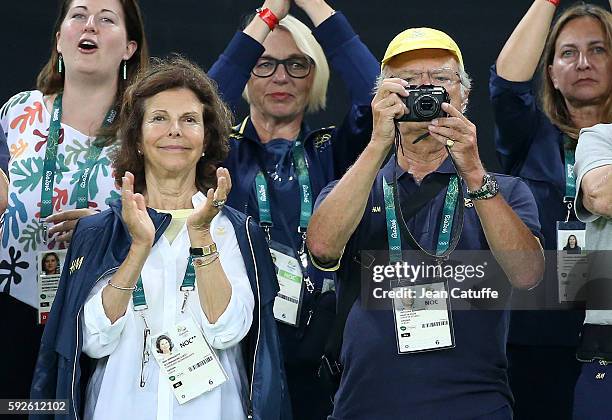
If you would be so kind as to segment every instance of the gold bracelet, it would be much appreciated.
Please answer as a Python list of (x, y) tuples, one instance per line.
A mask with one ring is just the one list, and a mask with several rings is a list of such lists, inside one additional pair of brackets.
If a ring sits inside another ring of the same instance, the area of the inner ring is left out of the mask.
[(201, 257), (192, 258), (192, 265), (195, 267), (204, 267), (209, 265), (219, 258), (219, 254), (220, 253), (216, 252), (207, 257), (209, 258), (208, 259)]
[(132, 287), (124, 287), (118, 286), (112, 283), (110, 279), (109, 279), (107, 283), (109, 285), (114, 288), (118, 290), (131, 292), (135, 290), (136, 289), (136, 285)]

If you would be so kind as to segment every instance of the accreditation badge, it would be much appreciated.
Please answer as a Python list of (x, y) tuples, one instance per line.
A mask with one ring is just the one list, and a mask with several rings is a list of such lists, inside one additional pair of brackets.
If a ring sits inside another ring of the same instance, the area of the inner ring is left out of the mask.
[(584, 300), (583, 295), (584, 286), (586, 285), (588, 273), (588, 263), (587, 256), (585, 251), (586, 227), (585, 223), (578, 221), (570, 221), (568, 222), (557, 222), (557, 271), (559, 303), (570, 302), (574, 302)]
[(276, 320), (293, 326), (297, 326), (299, 322), (299, 317), (302, 301), (304, 285), (302, 271), (300, 265), (300, 261), (294, 256), (295, 254), (291, 248), (277, 242), (271, 241), (269, 246), (276, 273), (277, 279), (280, 289), (275, 299), (273, 310)]
[(434, 282), (426, 284), (416, 284), (409, 282), (401, 282), (396, 280), (391, 282), (391, 286), (398, 353), (405, 354), (451, 348), (455, 346), (448, 284), (444, 281)]
[(61, 272), (65, 260), (66, 250), (54, 250), (52, 251), (45, 251), (39, 252), (37, 256), (38, 288), (38, 324), (46, 324), (54, 300), (58, 289)]
[(216, 354), (208, 344), (201, 331), (191, 317), (176, 324), (171, 330), (151, 337), (151, 351), (158, 363), (163, 374), (173, 390), (175, 396), (180, 404), (190, 401), (198, 396), (215, 388), (226, 382), (228, 378)]

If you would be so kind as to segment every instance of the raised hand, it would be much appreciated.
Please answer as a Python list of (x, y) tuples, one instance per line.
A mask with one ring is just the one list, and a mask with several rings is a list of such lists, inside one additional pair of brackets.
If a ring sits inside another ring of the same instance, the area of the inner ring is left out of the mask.
[(145, 200), (142, 194), (133, 192), (134, 179), (134, 175), (127, 171), (122, 179), (121, 197), (122, 203), (122, 218), (127, 227), (132, 239), (133, 245), (143, 246), (149, 248), (153, 245), (155, 233), (155, 228), (151, 219), (147, 212)]
[(229, 172), (226, 168), (219, 167), (216, 172), (217, 178), (217, 187), (214, 191), (211, 187), (207, 192), (206, 200), (203, 204), (197, 207), (194, 212), (188, 218), (186, 223), (190, 237), (193, 238), (209, 231), (211, 220), (219, 213), (225, 202), (231, 189), (231, 180)]
[(305, 11), (313, 23), (315, 27), (334, 14), (334, 10), (323, 0), (294, 0), (295, 4), (300, 8)]
[(92, 215), (98, 213), (94, 210), (90, 209), (73, 209), (59, 212), (49, 216), (45, 219), (46, 223), (52, 223), (55, 225), (49, 229), (47, 234), (49, 238), (56, 234), (57, 234), (56, 240), (59, 242), (69, 242), (72, 237), (74, 229), (79, 219), (83, 217)]
[(485, 172), (478, 153), (477, 141), (476, 126), (470, 121), (458, 110), (448, 103), (442, 103), (442, 109), (450, 115), (445, 118), (440, 118), (434, 119), (428, 127), (431, 137), (443, 144), (449, 146), (449, 150), (456, 163), (457, 168), (461, 175), (466, 181), (471, 190), (480, 188), (482, 183), (482, 178)]
[(279, 21), (285, 17), (288, 13), (290, 8), (290, 4), (291, 4), (290, 0), (265, 0), (261, 8), (268, 8), (272, 11)]

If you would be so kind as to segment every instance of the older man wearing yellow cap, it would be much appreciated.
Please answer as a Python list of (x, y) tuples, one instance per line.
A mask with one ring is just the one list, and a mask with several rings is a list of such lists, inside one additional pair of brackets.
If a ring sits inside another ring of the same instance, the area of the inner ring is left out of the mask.
[[(339, 358), (328, 352), (324, 358), (331, 374), (342, 374), (331, 420), (387, 419), (512, 419), (512, 397), (507, 384), (505, 346), (508, 323), (507, 304), (512, 287), (527, 289), (537, 285), (545, 264), (539, 240), (540, 230), (535, 202), (527, 186), (517, 178), (488, 173), (479, 159), (475, 126), (464, 115), (471, 86), (459, 47), (447, 34), (431, 28), (416, 28), (403, 31), (392, 40), (383, 59), (377, 93), (372, 103), (373, 129), (370, 143), (350, 170), (338, 182), (322, 191), (308, 230), (308, 246), (315, 260), (324, 268), (338, 271), (339, 318), (345, 309), (346, 321)], [(485, 303), (482, 287), (468, 290), (474, 307), (493, 305), (497, 310), (456, 310), (463, 303), (454, 290), (459, 288), (459, 276), (441, 279), (439, 274), (409, 279), (406, 260), (414, 264), (422, 255), (421, 268), (434, 261), (447, 273), (449, 256), (456, 258), (452, 251), (489, 251), (491, 271), (497, 273), (495, 294), (489, 293)], [(410, 308), (400, 303), (407, 298), (416, 298)], [(385, 161), (392, 148), (394, 153)]]

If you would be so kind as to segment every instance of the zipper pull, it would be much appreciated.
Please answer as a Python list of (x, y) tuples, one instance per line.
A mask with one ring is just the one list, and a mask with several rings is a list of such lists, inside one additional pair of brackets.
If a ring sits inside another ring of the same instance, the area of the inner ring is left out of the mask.
[(250, 399), (247, 403), (247, 419), (252, 420), (250, 419), (254, 419), (254, 415), (252, 406), (252, 402)]
[(311, 308), (308, 313), (308, 317), (307, 319), (306, 326), (309, 326), (313, 314), (313, 310)]

